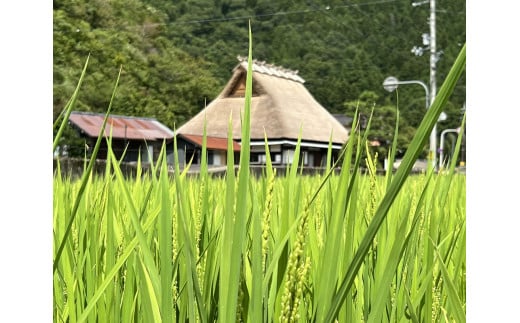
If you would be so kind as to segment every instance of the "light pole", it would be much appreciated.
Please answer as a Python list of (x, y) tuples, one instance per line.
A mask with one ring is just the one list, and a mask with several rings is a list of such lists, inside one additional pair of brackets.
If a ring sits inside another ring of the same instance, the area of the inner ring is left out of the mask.
[(444, 138), (445, 134), (450, 133), (459, 133), (460, 129), (446, 129), (441, 132), (440, 141), (440, 146), (439, 151), (440, 149), (439, 162), (439, 167), (443, 167), (444, 162), (443, 161), (443, 157), (444, 157), (443, 153), (444, 143)]
[[(430, 93), (427, 85), (423, 82), (418, 80), (400, 81), (396, 78), (391, 76), (384, 79), (383, 86), (387, 91), (392, 92), (397, 89), (398, 85), (413, 84), (418, 84), (422, 86), (425, 92), (425, 106), (427, 110), (430, 105)], [(436, 123), (430, 135), (430, 143), (428, 159), (432, 162), (434, 169), (436, 169)]]

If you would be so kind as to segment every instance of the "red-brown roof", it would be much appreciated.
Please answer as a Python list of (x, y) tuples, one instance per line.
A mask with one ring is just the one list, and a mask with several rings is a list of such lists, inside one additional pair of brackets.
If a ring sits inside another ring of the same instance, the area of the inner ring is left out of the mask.
[[(171, 139), (174, 135), (173, 131), (155, 119), (151, 118), (142, 118), (123, 116), (109, 115), (103, 136), (108, 137), (112, 131), (112, 138), (134, 140), (147, 140), (149, 141), (167, 139)], [(69, 119), (72, 123), (82, 130), (85, 134), (91, 137), (98, 137), (105, 115), (101, 114), (82, 112), (71, 112)]]
[[(206, 145), (207, 149), (218, 150), (227, 150), (227, 138), (221, 138), (206, 136)], [(203, 136), (183, 134), (178, 135), (197, 145), (202, 147)], [(233, 141), (233, 151), (240, 151), (240, 145), (235, 141)]]

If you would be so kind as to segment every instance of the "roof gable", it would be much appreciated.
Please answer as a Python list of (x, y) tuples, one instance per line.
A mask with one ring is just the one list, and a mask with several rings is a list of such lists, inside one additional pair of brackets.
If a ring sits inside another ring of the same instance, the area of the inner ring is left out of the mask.
[[(245, 96), (247, 71), (242, 71), (241, 73), (237, 73), (237, 76), (231, 80), (230, 84), (227, 88), (229, 90), (224, 93), (224, 97), (244, 98)], [(262, 91), (253, 83), (252, 94), (253, 97), (261, 95)]]

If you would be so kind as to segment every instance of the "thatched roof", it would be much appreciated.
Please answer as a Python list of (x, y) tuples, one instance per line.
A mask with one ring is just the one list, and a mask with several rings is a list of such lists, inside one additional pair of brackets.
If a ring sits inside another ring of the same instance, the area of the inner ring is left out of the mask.
[[(269, 140), (278, 139), (297, 139), (302, 126), (302, 141), (321, 142), (328, 143), (332, 133), (332, 142), (336, 144), (344, 144), (348, 137), (348, 131), (323, 107), (319, 104), (303, 85), (305, 81), (299, 76), (297, 71), (293, 71), (254, 60), (253, 65), (253, 96), (251, 102), (251, 140), (264, 140), (264, 128)], [(230, 116), (233, 120), (233, 139), (240, 141), (241, 133), (240, 116), (243, 111), (245, 101), (244, 97), (247, 68), (247, 59), (239, 58), (239, 64), (234, 68), (232, 76), (223, 90), (208, 106), (176, 131), (182, 134), (202, 135), (203, 131), (204, 120), (207, 120), (207, 136), (227, 138), (228, 127)]]

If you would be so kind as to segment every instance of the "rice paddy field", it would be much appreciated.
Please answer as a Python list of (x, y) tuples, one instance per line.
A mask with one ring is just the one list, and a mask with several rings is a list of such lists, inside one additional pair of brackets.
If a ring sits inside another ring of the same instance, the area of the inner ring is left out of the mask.
[[(167, 171), (166, 158), (163, 153), (147, 174), (138, 173), (134, 178), (124, 177), (119, 167), (119, 162), (109, 150), (106, 175), (98, 177), (91, 172), (99, 142), (94, 149), (94, 156), (86, 162), (83, 177), (77, 180), (55, 173), (53, 186), (53, 226), (54, 248), (53, 275), (53, 318), (55, 322), (454, 322), (466, 322), (466, 176), (454, 172), (456, 156), (446, 170), (437, 172), (431, 167), (423, 174), (411, 175), (410, 171), (465, 65), (465, 46), (437, 97), (428, 111), (397, 172), (377, 176), (374, 158), (361, 159), (361, 150), (366, 148), (367, 133), (351, 132), (349, 141), (342, 151), (343, 157), (333, 164), (329, 152), (328, 169), (323, 175), (303, 176), (299, 174), (298, 145), (294, 161), (284, 176), (277, 176), (268, 158), (264, 175), (256, 178), (249, 173), (249, 145), (242, 145), (238, 172), (230, 164), (224, 177), (208, 175), (204, 144), (200, 176), (189, 177), (177, 167), (173, 175)], [(249, 117), (251, 76), (248, 72), (241, 141), (249, 143)], [(366, 166), (367, 172), (360, 172), (360, 165)]]
[[(350, 199), (340, 195), (342, 178), (334, 175), (311, 201), (323, 177), (276, 177), (272, 174), (259, 179), (249, 178), (247, 195), (235, 191), (235, 179), (230, 191), (226, 178), (180, 178), (177, 184), (163, 175), (156, 179), (117, 179), (110, 177), (89, 179), (54, 276), (54, 314), (56, 322), (146, 322), (201, 321), (296, 322), (325, 321), (348, 268), (387, 189), (385, 177), (364, 174), (354, 179)], [(464, 320), (465, 288), (465, 176), (427, 175), (410, 176), (395, 200), (373, 241), (337, 313), (339, 322), (451, 322)], [(55, 179), (54, 208), (55, 237), (63, 237), (81, 182), (57, 178)], [(237, 197), (245, 201), (245, 213), (239, 213), (224, 202)], [(449, 190), (440, 190), (450, 183)]]

